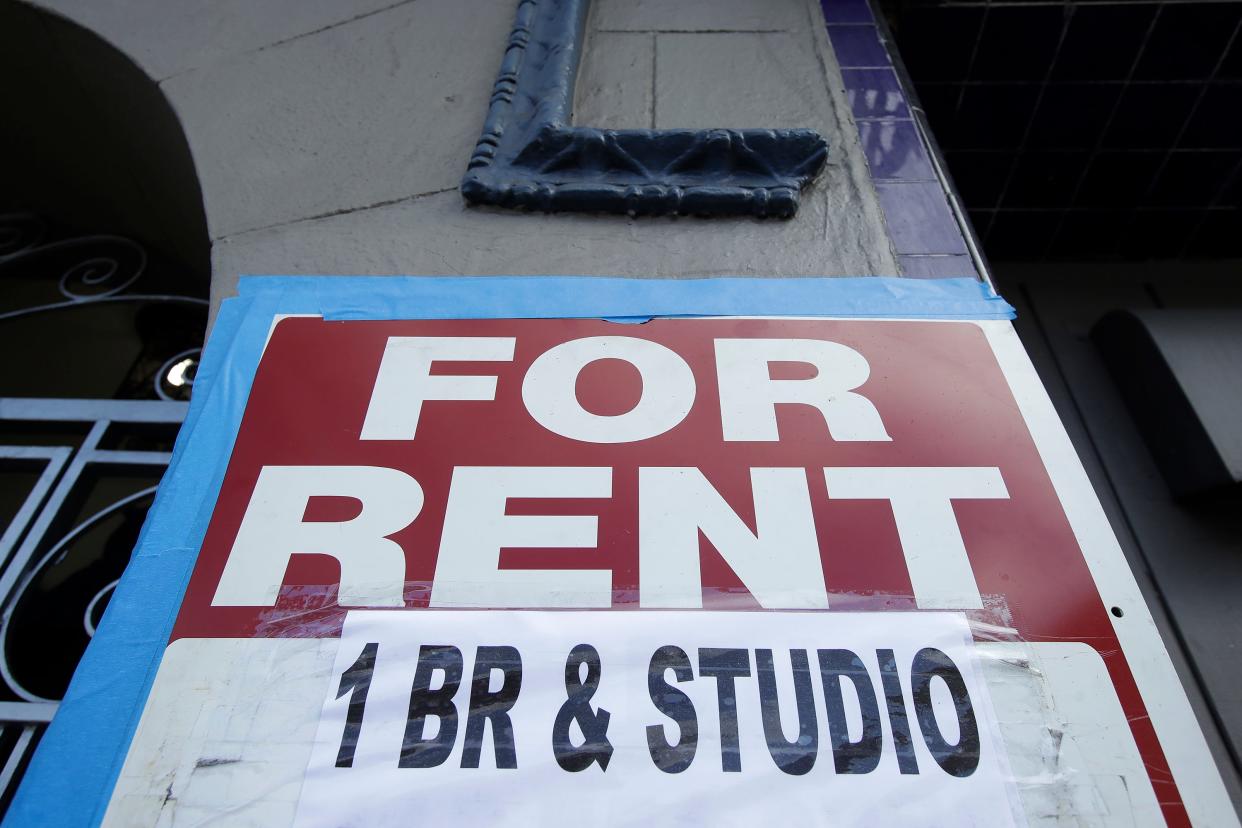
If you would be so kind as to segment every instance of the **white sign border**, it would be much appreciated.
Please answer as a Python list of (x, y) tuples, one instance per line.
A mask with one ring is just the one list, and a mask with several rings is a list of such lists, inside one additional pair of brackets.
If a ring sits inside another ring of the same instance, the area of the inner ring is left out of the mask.
[(1123, 617), (1108, 614), (1170, 767), (1184, 805), (1193, 825), (1236, 826), (1240, 824), (1202, 731), (1146, 603), (1101, 504), (1059, 416), (1011, 322), (1006, 321), (977, 321), (989, 342), (1011, 390), (1105, 605), (1122, 608)]

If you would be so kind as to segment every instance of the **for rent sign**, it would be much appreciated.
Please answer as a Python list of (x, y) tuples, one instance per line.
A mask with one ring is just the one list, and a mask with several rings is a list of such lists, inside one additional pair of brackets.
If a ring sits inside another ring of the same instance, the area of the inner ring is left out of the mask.
[(1049, 403), (1006, 322), (728, 318), (657, 319), (641, 325), (566, 319), (387, 321), (286, 317), (271, 329), (177, 622), (107, 815), (119, 825), (153, 804), (152, 780), (165, 770), (184, 813), (262, 813), (264, 824), (403, 825), (411, 817), (527, 825), (561, 809), (592, 822), (736, 823), (774, 818), (830, 824), (996, 825), (1059, 814), (1181, 824), (1187, 817), (1166, 750), (1172, 729), (1155, 724), (1176, 686), (1162, 651), (1137, 649), (1117, 613), (1142, 612), (1132, 581)]

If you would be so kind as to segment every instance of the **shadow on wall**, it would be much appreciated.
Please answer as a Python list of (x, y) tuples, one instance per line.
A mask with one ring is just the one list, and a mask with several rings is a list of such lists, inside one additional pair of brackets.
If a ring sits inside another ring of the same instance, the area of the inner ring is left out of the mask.
[(4, 101), (4, 126), (0, 133), (0, 213), (31, 212), (84, 232), (118, 234), (142, 242), (177, 265), (194, 283), (182, 286), (181, 293), (206, 296), (210, 271), (210, 246), (200, 187), (188, 145), (176, 115), (156, 83), (131, 60), (95, 34), (56, 15), (13, 0), (0, 0), (0, 101)]

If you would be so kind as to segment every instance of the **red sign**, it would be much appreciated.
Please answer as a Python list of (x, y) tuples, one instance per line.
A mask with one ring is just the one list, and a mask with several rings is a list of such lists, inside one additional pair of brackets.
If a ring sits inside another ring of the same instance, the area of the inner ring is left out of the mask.
[(258, 371), (215, 511), (173, 634), (173, 638), (336, 637), (347, 606), (640, 609), (645, 608), (885, 610), (961, 609), (990, 635), (1029, 642), (1085, 642), (1103, 659), (1168, 822), (1185, 823), (1185, 811), (1109, 616), (1026, 422), (983, 330), (976, 323), (695, 319), (627, 325), (585, 320), (361, 321), (286, 318), (276, 326)]

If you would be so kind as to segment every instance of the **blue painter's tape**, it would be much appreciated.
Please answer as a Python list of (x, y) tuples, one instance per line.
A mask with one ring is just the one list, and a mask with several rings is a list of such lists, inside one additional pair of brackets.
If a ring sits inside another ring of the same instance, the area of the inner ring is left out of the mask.
[(3, 824), (12, 828), (98, 825), (102, 819), (166, 645), (217, 496), (266, 339), (277, 314), (315, 314), (331, 319), (533, 318), (606, 318), (636, 322), (655, 317), (714, 316), (823, 316), (869, 318), (1012, 319), (1013, 309), (983, 284), (971, 279), (913, 280), (886, 278), (783, 279), (741, 278), (677, 280), (566, 277), (273, 277), (243, 278), (238, 297), (224, 302), (197, 376), (193, 401), (134, 555), (83, 658), (56, 717), (44, 736)]
[(314, 292), (319, 308), (299, 312), (323, 313), (328, 319), (405, 318), (588, 318), (710, 316), (813, 316), (987, 319), (1013, 318), (1013, 309), (986, 285), (974, 279), (913, 280), (882, 277), (832, 278), (724, 278), (675, 280), (586, 277), (357, 277), (346, 281), (336, 277), (271, 277), (245, 279), (242, 295), (259, 295), (291, 287)]
[(4, 826), (86, 826), (100, 823), (160, 660), (193, 565), (202, 531), (194, 523), (196, 503), (209, 510), (220, 482), (209, 478), (216, 466), (222, 475), (223, 464), (211, 462), (210, 451), (229, 451), (232, 441), (227, 418), (216, 424), (212, 417), (227, 400), (230, 381), (217, 381), (219, 372), (230, 367), (229, 356), (247, 319), (249, 300), (232, 300), (222, 308), (196, 380), (204, 393), (197, 394), (176, 441), (173, 455), (128, 567), (116, 588), (94, 638), (80, 662), (66, 696), (30, 764), (5, 819)]

